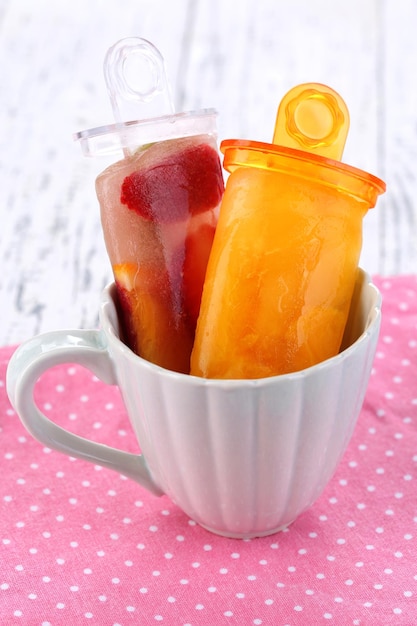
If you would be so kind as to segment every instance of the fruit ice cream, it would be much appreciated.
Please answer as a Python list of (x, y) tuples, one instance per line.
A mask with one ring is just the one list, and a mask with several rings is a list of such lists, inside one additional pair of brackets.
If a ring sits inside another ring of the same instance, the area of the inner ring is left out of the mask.
[(307, 192), (304, 181), (289, 180), (287, 175), (276, 173), (272, 176), (266, 170), (255, 168), (239, 168), (228, 180), (208, 270), (192, 361), (191, 373), (210, 378), (260, 378), (304, 369), (336, 354), (341, 342), (355, 279), (361, 244), (361, 221), (364, 209), (354, 198), (342, 197), (335, 203), (331, 192), (323, 185), (311, 183)]
[(188, 373), (191, 352), (207, 263), (217, 222), (218, 207), (224, 190), (222, 173), (215, 139), (209, 134), (157, 142), (144, 147), (107, 168), (96, 180), (96, 191), (100, 203), (103, 232), (117, 287), (122, 327), (125, 341), (135, 353), (156, 364), (172, 370)]
[(230, 173), (221, 205), (219, 220), (207, 270), (191, 362), (191, 374), (208, 378), (243, 379), (260, 378), (295, 372), (317, 364), (336, 355), (339, 351), (349, 311), (362, 245), (362, 221), (368, 210), (375, 205), (378, 195), (385, 191), (385, 183), (372, 175), (340, 162), (349, 124), (348, 110), (340, 96), (329, 87), (313, 83), (296, 86), (286, 95), (279, 106), (273, 144), (235, 139), (223, 141), (220, 148), (224, 155), (224, 167)]

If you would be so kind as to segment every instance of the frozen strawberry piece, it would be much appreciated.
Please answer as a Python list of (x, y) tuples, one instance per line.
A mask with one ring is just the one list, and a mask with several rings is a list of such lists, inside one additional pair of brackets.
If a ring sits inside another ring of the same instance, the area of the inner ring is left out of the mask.
[(217, 206), (220, 201), (223, 191), (223, 181), (219, 159), (216, 151), (209, 144), (204, 143), (196, 145), (192, 145), (179, 152), (169, 154), (166, 159), (154, 164), (149, 167), (136, 170), (124, 179), (121, 189), (120, 202), (143, 217), (158, 223), (167, 223), (185, 220), (189, 215), (195, 215)]

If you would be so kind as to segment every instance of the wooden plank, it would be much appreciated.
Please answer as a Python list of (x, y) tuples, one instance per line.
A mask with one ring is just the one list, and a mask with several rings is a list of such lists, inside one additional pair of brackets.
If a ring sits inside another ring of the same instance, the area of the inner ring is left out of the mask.
[[(236, 0), (221, 3), (207, 0), (201, 3), (193, 34), (195, 50), (186, 69), (188, 86), (185, 107), (214, 106), (220, 111), (219, 126), (219, 137), (244, 137), (271, 142), (277, 106), (283, 95), (294, 85), (305, 82), (320, 82), (330, 85), (344, 97), (350, 111), (351, 124), (343, 161), (380, 176), (385, 170), (379, 154), (380, 110), (380, 47), (381, 33), (380, 4), (377, 0), (371, 1), (354, 0), (349, 3), (329, 0), (281, 2), (243, 2)], [(364, 243), (361, 264), (371, 273), (381, 271), (382, 247), (386, 242), (376, 235), (381, 229), (382, 214), (379, 205), (377, 210), (369, 212), (364, 221)]]
[(416, 165), (417, 151), (417, 83), (416, 79), (417, 57), (416, 19), (417, 5), (413, 0), (403, 0), (400, 2), (388, 1), (384, 3), (383, 22), (383, 31), (384, 35), (380, 48), (381, 61), (380, 98), (384, 105), (380, 131), (380, 150), (383, 159), (388, 190), (382, 206), (383, 221), (381, 232), (384, 250), (381, 266), (382, 274), (416, 273), (417, 269), (417, 173)]
[(52, 3), (42, 0), (35, 5), (31, 1), (8, 4), (3, 16), (0, 52), (3, 59), (11, 59), (0, 67), (2, 90), (1, 116), (2, 120), (0, 176), (3, 182), (1, 208), (1, 257), (2, 344), (18, 342), (43, 330), (75, 326), (92, 327), (97, 324), (99, 293), (111, 276), (110, 266), (105, 252), (94, 185), (95, 176), (106, 166), (107, 160), (86, 160), (72, 140), (72, 132), (112, 121), (112, 114), (105, 87), (102, 71), (103, 58), (108, 48), (122, 36), (142, 35), (155, 42), (165, 43), (164, 50), (174, 77), (180, 53), (177, 43), (183, 40), (188, 4), (185, 0), (176, 3), (175, 11), (165, 11), (166, 3), (158, 0), (124, 2), (122, 11), (116, 2), (107, 4), (96, 0), (75, 0)]
[(97, 305), (101, 288), (112, 277), (103, 242), (93, 180), (109, 161), (85, 159), (71, 137), (73, 132), (113, 120), (101, 69), (106, 49), (123, 36), (139, 35), (154, 41), (165, 57), (177, 110), (215, 106), (219, 112), (219, 138), (239, 137), (271, 140), (277, 104), (286, 91), (299, 82), (318, 81), (331, 85), (344, 97), (350, 109), (351, 127), (343, 160), (387, 179), (388, 193), (364, 219), (364, 245), (361, 265), (371, 273), (393, 274), (417, 271), (416, 169), (414, 165), (417, 148), (417, 84), (413, 77), (417, 66), (417, 39), (413, 30), (417, 20), (417, 4), (412, 0), (314, 0), (172, 0), (122, 0), (62, 0), (58, 4), (45, 0), (0, 0), (0, 54), (4, 61), (0, 66), (0, 118), (2, 130), (0, 137), (0, 299), (2, 306), (1, 344), (18, 342), (40, 331), (67, 326), (91, 327), (97, 323)]

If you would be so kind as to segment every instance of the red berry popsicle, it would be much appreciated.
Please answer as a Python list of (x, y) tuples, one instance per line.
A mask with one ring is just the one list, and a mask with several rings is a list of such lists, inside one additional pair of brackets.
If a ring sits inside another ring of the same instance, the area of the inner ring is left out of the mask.
[(96, 180), (96, 191), (100, 203), (103, 232), (117, 287), (121, 321), (125, 341), (134, 352), (156, 364), (175, 371), (189, 373), (190, 359), (206, 268), (217, 221), (218, 208), (224, 189), (223, 177), (215, 139), (212, 135), (199, 135), (153, 143), (107, 168)]
[(153, 363), (178, 372), (189, 373), (191, 353), (207, 264), (217, 223), (219, 205), (224, 191), (224, 184), (216, 138), (216, 110), (208, 109), (175, 113), (162, 55), (152, 43), (142, 38), (128, 37), (117, 42), (108, 50), (104, 62), (104, 75), (116, 123), (78, 132), (74, 135), (86, 156), (94, 156), (118, 154), (117, 160), (96, 178), (96, 190), (100, 206), (104, 238), (115, 279), (122, 338), (134, 352)]

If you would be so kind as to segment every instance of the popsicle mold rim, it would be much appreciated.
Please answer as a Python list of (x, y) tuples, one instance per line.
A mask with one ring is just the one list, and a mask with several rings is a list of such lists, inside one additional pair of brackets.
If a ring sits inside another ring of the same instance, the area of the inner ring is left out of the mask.
[[(73, 133), (73, 139), (80, 142), (82, 151), (85, 156), (107, 156), (120, 152), (127, 157), (149, 144), (164, 140), (201, 135), (217, 136), (216, 122), (217, 112), (214, 108), (209, 108), (175, 113), (170, 91), (170, 87), (165, 68), (164, 58), (156, 46), (146, 39), (137, 37), (127, 37), (118, 41), (108, 49), (103, 64), (104, 76), (114, 116), (116, 122)], [(147, 65), (148, 72), (127, 72), (126, 62), (139, 59)]]
[[(82, 151), (85, 156), (107, 156), (118, 152), (122, 152), (133, 145), (138, 149), (142, 146), (159, 141), (201, 135), (217, 136), (216, 126), (217, 112), (213, 107), (199, 110), (188, 111), (151, 118), (110, 124), (76, 132), (73, 136), (74, 141), (80, 141)], [(194, 117), (194, 124), (189, 123)]]
[[(295, 167), (297, 161), (315, 167), (321, 167), (323, 174), (327, 174), (325, 179), (320, 178), (320, 182), (341, 188), (342, 177), (348, 178), (350, 182), (359, 181), (368, 185), (368, 189), (379, 195), (386, 191), (386, 183), (376, 176), (351, 165), (313, 153), (288, 147), (264, 142), (236, 139), (225, 139), (220, 144), (220, 150), (224, 155), (223, 166), (228, 172), (232, 172), (239, 167), (251, 167), (276, 171), (281, 171), (286, 174), (291, 173), (300, 177), (317, 180), (317, 172), (301, 171)], [(352, 186), (345, 185), (345, 190), (355, 196)], [(363, 193), (358, 195), (363, 198)]]

